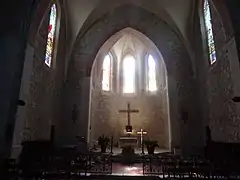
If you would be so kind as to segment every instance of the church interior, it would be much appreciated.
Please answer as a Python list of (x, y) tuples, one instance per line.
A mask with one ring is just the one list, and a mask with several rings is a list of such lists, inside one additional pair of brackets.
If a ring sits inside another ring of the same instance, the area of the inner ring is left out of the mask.
[[(2, 75), (0, 111), (1, 115), (0, 138), (0, 166), (3, 166), (9, 176), (28, 176), (35, 177), (53, 173), (56, 177), (65, 176), (108, 175), (152, 175), (160, 177), (185, 178), (185, 176), (195, 178), (230, 177), (240, 174), (240, 131), (240, 72), (239, 59), (240, 55), (239, 0), (88, 0), (24, 0), (17, 2), (15, 8), (8, 1), (3, 9), (12, 9), (14, 13), (4, 12), (0, 22), (9, 26), (1, 31), (0, 70)], [(62, 167), (61, 172), (52, 168), (58, 165)]]

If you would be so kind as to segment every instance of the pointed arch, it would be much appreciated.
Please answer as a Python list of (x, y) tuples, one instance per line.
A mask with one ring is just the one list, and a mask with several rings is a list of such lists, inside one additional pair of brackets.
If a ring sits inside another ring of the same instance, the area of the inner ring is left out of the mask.
[(111, 90), (111, 86), (112, 72), (112, 56), (109, 52), (104, 58), (102, 68), (102, 90), (105, 91), (109, 91)]
[[(189, 118), (189, 122), (193, 122), (189, 126), (193, 130), (198, 132), (203, 129), (199, 128), (200, 120), (194, 116), (195, 106), (189, 106), (197, 101), (195, 97), (196, 92), (191, 90), (194, 82), (193, 73), (193, 65), (190, 57), (184, 45), (178, 35), (174, 33), (168, 25), (154, 14), (135, 6), (124, 6), (105, 14), (104, 17), (100, 16), (105, 21), (113, 26), (106, 26), (101, 20), (97, 21), (88, 28), (88, 33), (82, 32), (85, 30), (81, 30), (73, 48), (72, 57), (68, 67), (67, 81), (71, 79), (67, 85), (71, 91), (68, 92), (69, 97), (67, 103), (75, 101), (76, 95), (80, 95), (82, 99), (84, 86), (80, 86), (80, 88), (71, 88), (85, 78), (90, 82), (91, 78), (87, 78), (92, 74), (89, 72), (79, 74), (79, 71), (82, 67), (91, 69), (92, 66), (99, 50), (103, 45), (106, 49), (116, 42), (119, 36), (118, 32), (127, 27), (134, 29), (140, 32), (153, 42), (158, 50), (161, 50), (161, 56), (166, 68), (167, 86), (169, 97), (182, 97), (180, 98), (169, 98), (166, 103), (169, 104), (169, 128), (169, 147), (175, 147), (177, 146), (182, 148), (184, 153), (194, 145), (193, 142), (198, 141), (197, 137), (193, 137), (194, 141), (189, 141), (189, 143), (182, 143), (181, 139), (187, 137), (186, 134), (181, 132), (180, 123), (178, 120), (179, 114), (179, 107), (183, 106), (187, 106), (186, 109), (190, 112)], [(86, 120), (89, 119), (89, 106), (92, 100), (88, 99), (83, 107), (80, 105), (81, 101), (78, 101), (79, 107), (81, 107), (82, 116), (84, 116)], [(89, 120), (88, 123), (84, 123), (82, 134), (86, 137), (88, 137), (88, 142), (90, 142), (92, 124)], [(83, 46), (89, 39), (89, 33), (91, 33), (92, 41), (96, 44), (93, 46)], [(140, 16), (132, 16), (130, 22), (128, 16), (124, 16), (126, 13), (131, 14), (133, 11)], [(95, 30), (101, 26), (101, 32), (108, 32), (108, 34), (100, 33)], [(120, 82), (122, 82), (122, 64), (120, 67)], [(109, 44), (104, 45), (105, 43), (112, 35), (113, 37)], [(174, 47), (178, 47), (177, 52), (169, 42), (175, 42)], [(139, 21), (139, 19), (144, 20), (144, 27)], [(181, 70), (182, 73), (176, 71), (176, 67)], [(79, 54), (85, 54), (80, 59)], [(91, 96), (90, 91), (86, 91), (90, 97)], [(149, 26), (155, 27), (150, 30)], [(122, 17), (120, 22), (118, 17)], [(186, 94), (190, 94), (187, 97)]]
[(57, 20), (58, 16), (57, 7), (55, 3), (53, 4), (52, 5), (50, 9), (49, 18), (48, 32), (46, 48), (45, 55), (45, 64), (49, 67), (51, 67), (52, 63), (53, 55), (54, 55), (54, 51), (56, 43), (55, 44), (56, 38), (56, 34)]
[(153, 92), (157, 91), (157, 87), (156, 74), (156, 62), (154, 58), (151, 54), (148, 54), (147, 57), (147, 89), (149, 92)]
[(216, 50), (213, 31), (212, 25), (212, 21), (211, 12), (209, 4), (209, 0), (204, 0), (203, 7), (204, 12), (203, 14), (204, 18), (205, 32), (206, 30), (207, 40), (208, 50), (210, 63), (211, 65), (216, 62), (217, 59), (216, 54)]
[(132, 55), (128, 54), (125, 56), (124, 56), (122, 65), (123, 73), (123, 93), (134, 93), (135, 91), (135, 78), (136, 64), (135, 59)]

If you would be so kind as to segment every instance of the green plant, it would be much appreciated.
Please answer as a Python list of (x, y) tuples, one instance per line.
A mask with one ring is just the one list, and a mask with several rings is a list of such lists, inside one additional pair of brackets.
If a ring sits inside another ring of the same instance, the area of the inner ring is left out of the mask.
[(104, 135), (103, 135), (99, 137), (98, 140), (98, 145), (102, 146), (101, 147), (101, 153), (105, 153), (106, 151), (106, 149), (110, 141), (110, 139)]
[(158, 145), (157, 141), (151, 140), (146, 140), (145, 139), (144, 144), (147, 148), (148, 154), (154, 154), (155, 148), (160, 146)]

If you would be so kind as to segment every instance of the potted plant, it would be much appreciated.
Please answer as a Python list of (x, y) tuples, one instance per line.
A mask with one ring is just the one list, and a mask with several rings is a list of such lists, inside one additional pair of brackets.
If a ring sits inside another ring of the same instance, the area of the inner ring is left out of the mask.
[(101, 147), (101, 153), (105, 153), (106, 151), (106, 149), (110, 141), (111, 140), (107, 137), (103, 135), (99, 137), (98, 140), (98, 145), (102, 146)]
[(146, 140), (145, 139), (144, 144), (147, 148), (148, 154), (154, 154), (155, 148), (160, 146), (158, 145), (157, 141), (151, 140)]

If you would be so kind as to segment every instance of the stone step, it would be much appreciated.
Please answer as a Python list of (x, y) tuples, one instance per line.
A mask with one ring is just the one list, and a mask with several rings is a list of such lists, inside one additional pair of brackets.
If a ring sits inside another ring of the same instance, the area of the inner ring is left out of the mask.
[(125, 162), (128, 163), (128, 162), (131, 163), (141, 163), (143, 158), (142, 156), (138, 155), (122, 156), (124, 155), (116, 155), (112, 156), (112, 162), (125, 163)]

